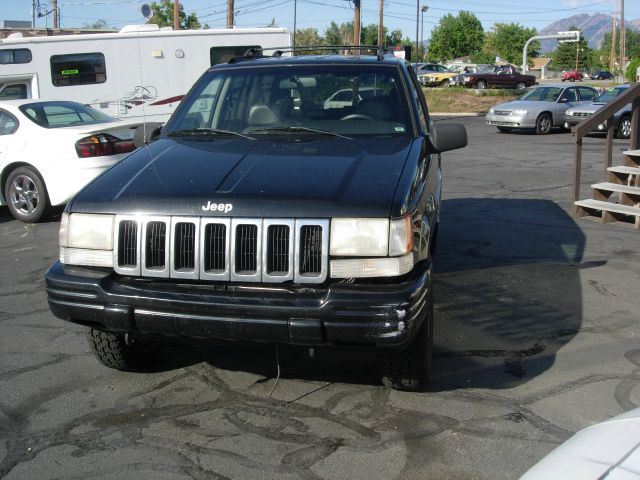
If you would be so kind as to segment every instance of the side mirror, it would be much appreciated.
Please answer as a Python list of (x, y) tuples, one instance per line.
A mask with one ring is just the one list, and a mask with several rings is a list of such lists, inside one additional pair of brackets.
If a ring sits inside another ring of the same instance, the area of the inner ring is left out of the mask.
[(133, 139), (134, 145), (138, 148), (144, 146), (158, 138), (161, 132), (163, 124), (158, 122), (148, 122), (141, 125), (136, 128)]
[(430, 141), (436, 153), (440, 153), (456, 149), (467, 147), (468, 139), (466, 129), (463, 125), (454, 123), (442, 123), (433, 125), (429, 134)]

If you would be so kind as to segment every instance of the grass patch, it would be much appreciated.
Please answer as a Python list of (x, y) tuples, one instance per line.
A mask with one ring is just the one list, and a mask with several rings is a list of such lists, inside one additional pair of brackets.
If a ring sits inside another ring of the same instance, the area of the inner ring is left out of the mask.
[(517, 99), (520, 95), (512, 90), (498, 89), (477, 90), (460, 87), (452, 88), (427, 88), (423, 89), (427, 103), (430, 112), (465, 113), (484, 113), (488, 111), (490, 107), (500, 103), (504, 103)]

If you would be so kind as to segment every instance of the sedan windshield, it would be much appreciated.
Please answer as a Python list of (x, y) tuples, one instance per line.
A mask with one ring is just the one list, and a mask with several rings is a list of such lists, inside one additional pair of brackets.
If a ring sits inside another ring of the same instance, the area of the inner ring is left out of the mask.
[[(412, 133), (408, 103), (397, 67), (377, 65), (322, 65), (308, 66), (264, 66), (215, 69), (208, 74), (183, 101), (163, 132), (167, 135), (182, 136), (181, 132), (190, 132), (190, 139), (196, 139), (192, 132), (198, 130), (235, 132), (256, 139), (278, 136), (291, 138), (305, 136), (348, 138), (355, 136), (406, 136)], [(222, 135), (198, 135), (197, 139), (214, 141)]]
[(38, 125), (45, 128), (58, 128), (71, 126), (84, 125), (113, 122), (115, 119), (88, 106), (76, 102), (62, 101), (48, 101), (46, 102), (36, 102), (22, 105), (18, 108), (25, 116)]
[(555, 102), (557, 101), (563, 89), (558, 87), (538, 87), (528, 92), (520, 98), (520, 100), (527, 101), (534, 101)]
[(607, 103), (609, 102), (619, 95), (623, 93), (627, 90), (626, 86), (625, 88), (612, 88), (606, 91), (595, 100), (595, 102)]

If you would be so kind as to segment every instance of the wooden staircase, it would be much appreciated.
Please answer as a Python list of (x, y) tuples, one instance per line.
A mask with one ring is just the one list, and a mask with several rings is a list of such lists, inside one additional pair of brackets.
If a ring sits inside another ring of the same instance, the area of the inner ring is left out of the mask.
[[(571, 129), (575, 138), (574, 177), (573, 187), (575, 216), (595, 220), (603, 223), (622, 222), (640, 230), (640, 83), (631, 83), (630, 88)], [(607, 131), (604, 168), (606, 182), (592, 184), (593, 199), (580, 200), (580, 183), (583, 137), (594, 131), (597, 126), (604, 123), (607, 125)], [(623, 153), (623, 165), (612, 166), (612, 158), (614, 131), (614, 116), (616, 112), (631, 103), (632, 117), (630, 149)]]
[(619, 221), (633, 225), (636, 229), (640, 229), (640, 150), (630, 150), (624, 152), (624, 165), (607, 167), (608, 181), (591, 185), (593, 192), (593, 199), (579, 200), (575, 202), (577, 216), (606, 223)]

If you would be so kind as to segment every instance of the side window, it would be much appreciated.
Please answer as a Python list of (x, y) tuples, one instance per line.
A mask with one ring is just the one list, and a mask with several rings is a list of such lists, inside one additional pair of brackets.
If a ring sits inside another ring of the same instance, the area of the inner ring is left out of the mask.
[(576, 89), (574, 88), (569, 88), (567, 89), (566, 89), (562, 96), (561, 100), (567, 102), (573, 102), (577, 101)]
[(258, 45), (246, 45), (244, 46), (236, 46), (214, 47), (210, 47), (210, 65), (214, 65), (228, 62), (232, 58), (244, 55), (247, 50), (252, 48), (259, 49), (262, 47)]
[(598, 96), (597, 92), (591, 89), (582, 87), (579, 87), (580, 99), (583, 101), (593, 101)]
[(32, 62), (31, 61), (32, 58), (30, 50), (26, 49), (4, 49), (0, 51), (0, 64), (19, 64)]
[(410, 78), (409, 87), (410, 93), (413, 98), (415, 105), (417, 105), (417, 111), (422, 131), (426, 133), (429, 131), (428, 118), (420, 88), (418, 86), (413, 72), (410, 72)]
[(81, 54), (52, 55), (50, 60), (52, 82), (55, 87), (103, 83), (106, 82), (106, 74), (105, 59), (103, 53), (85, 53)]
[(3, 110), (0, 110), (0, 136), (12, 134), (16, 131), (19, 125), (18, 121), (14, 116)]
[(4, 100), (19, 99), (27, 99), (27, 88), (25, 84), (12, 84), (14, 85), (9, 85), (4, 88), (0, 92), (0, 99)]

